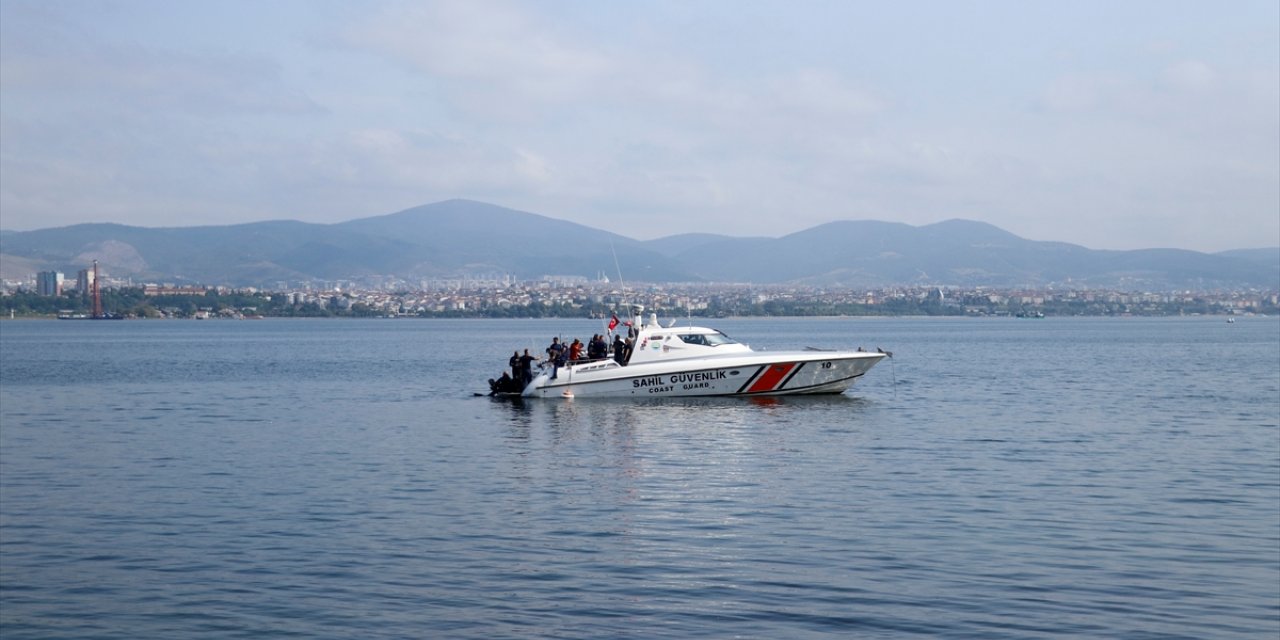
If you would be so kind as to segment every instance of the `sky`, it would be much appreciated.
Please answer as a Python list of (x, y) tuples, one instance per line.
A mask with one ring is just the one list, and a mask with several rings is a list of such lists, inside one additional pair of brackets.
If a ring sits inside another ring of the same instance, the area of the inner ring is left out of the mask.
[(593, 1), (157, 0), (0, 0), (0, 228), (18, 231), (100, 221), (153, 227), (230, 224), (281, 219), (328, 223), (379, 215), (452, 198), (473, 199), (576, 222), (642, 240), (689, 232), (778, 237), (835, 220), (881, 220), (923, 225), (955, 218), (984, 221), (1026, 238), (1074, 243), (1095, 249), (1180, 248), (1209, 251), (1280, 245), (1280, 2), (1151, 0), (1047, 2), (1003, 1)]

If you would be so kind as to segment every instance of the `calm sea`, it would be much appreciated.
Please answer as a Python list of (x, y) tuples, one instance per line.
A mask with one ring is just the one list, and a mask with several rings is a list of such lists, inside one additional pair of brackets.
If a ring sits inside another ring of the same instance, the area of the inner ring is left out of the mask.
[(552, 335), (585, 338), (601, 327), (582, 320), (348, 320), (0, 322), (0, 638), (672, 638), (961, 637), (1276, 638), (1280, 633), (1280, 320), (1199, 317), (1171, 319), (733, 319), (702, 321), (758, 348), (879, 346), (895, 352), (844, 396), (772, 400), (626, 401), (505, 401), (476, 396), (517, 347), (541, 351)]

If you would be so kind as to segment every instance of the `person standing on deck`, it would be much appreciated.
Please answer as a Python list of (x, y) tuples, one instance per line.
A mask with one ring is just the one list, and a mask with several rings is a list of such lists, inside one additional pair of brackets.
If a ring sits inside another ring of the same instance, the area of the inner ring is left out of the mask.
[(560, 342), (558, 337), (553, 337), (552, 343), (547, 349), (548, 358), (551, 362), (553, 366), (553, 371), (551, 379), (556, 379), (558, 375), (558, 368), (564, 363), (564, 359), (566, 355), (566, 350), (564, 345)]
[(523, 354), (519, 359), (521, 376), (518, 379), (522, 381), (522, 388), (530, 383), (533, 378), (532, 369), (533, 363), (538, 359), (529, 354), (529, 350), (525, 349)]
[(614, 340), (613, 345), (613, 358), (619, 365), (624, 364), (625, 352), (626, 345), (623, 340), (621, 334), (616, 334)]

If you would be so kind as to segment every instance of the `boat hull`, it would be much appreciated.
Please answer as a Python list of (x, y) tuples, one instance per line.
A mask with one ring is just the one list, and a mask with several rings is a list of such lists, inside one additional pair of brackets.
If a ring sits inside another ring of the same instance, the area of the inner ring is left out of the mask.
[(522, 394), (526, 397), (630, 397), (764, 396), (843, 393), (885, 355), (880, 353), (823, 351), (798, 351), (794, 352), (761, 352), (722, 358), (703, 358), (688, 362), (671, 361), (623, 366), (611, 362), (591, 363), (562, 367), (553, 379), (549, 368), (531, 381)]

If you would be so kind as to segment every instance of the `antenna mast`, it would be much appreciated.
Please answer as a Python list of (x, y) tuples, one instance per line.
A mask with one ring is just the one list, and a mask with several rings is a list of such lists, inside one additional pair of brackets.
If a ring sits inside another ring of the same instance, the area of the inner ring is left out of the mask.
[(640, 323), (636, 321), (637, 316), (635, 311), (626, 299), (627, 295), (625, 281), (621, 272), (620, 265), (614, 244), (611, 238), (610, 245), (618, 275), (619, 284), (622, 290), (623, 299), (619, 302), (624, 307), (626, 316), (633, 330), (638, 328)]
[(615, 267), (618, 273), (619, 282), (625, 297), (625, 282), (623, 278), (615, 248), (612, 239), (610, 242), (611, 250), (615, 263)]

